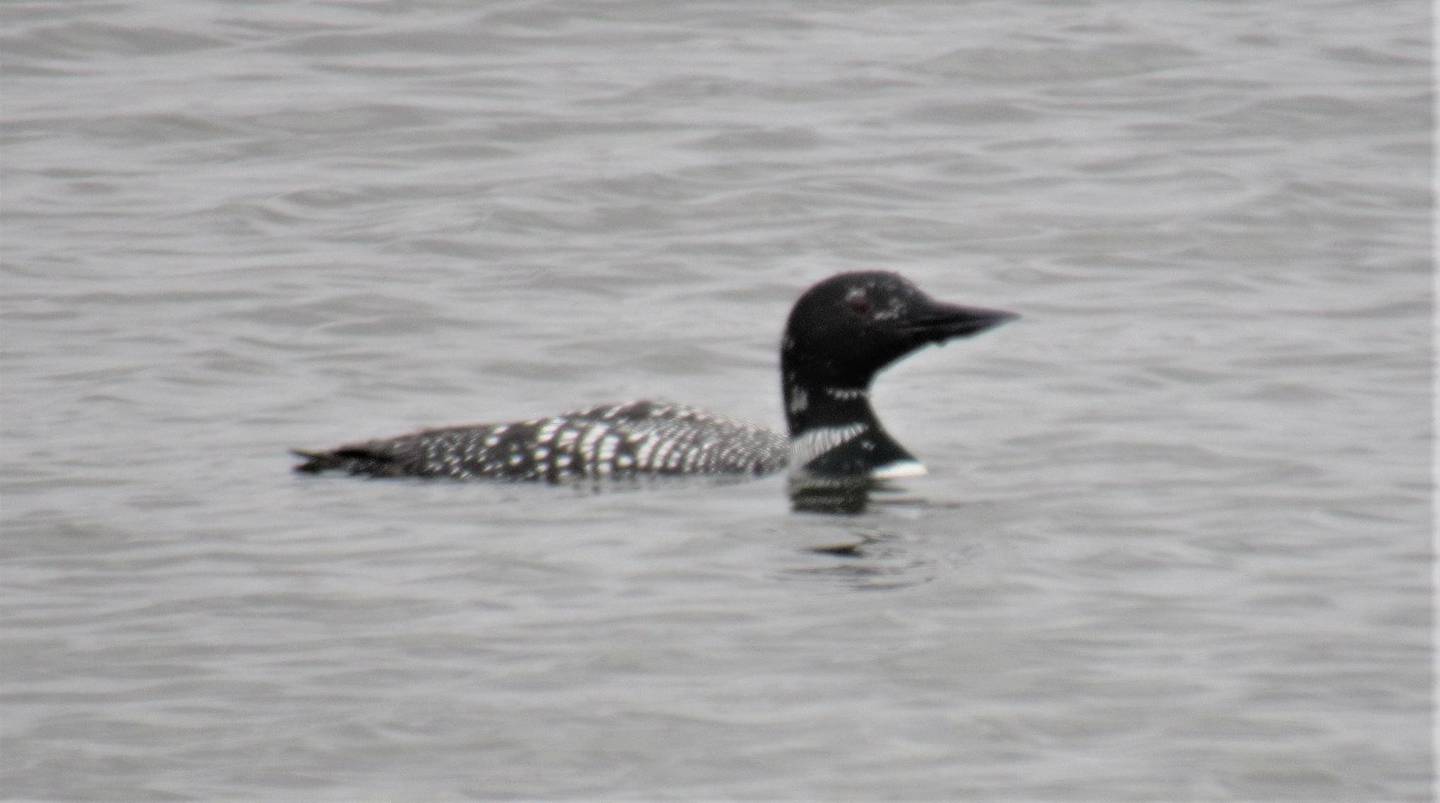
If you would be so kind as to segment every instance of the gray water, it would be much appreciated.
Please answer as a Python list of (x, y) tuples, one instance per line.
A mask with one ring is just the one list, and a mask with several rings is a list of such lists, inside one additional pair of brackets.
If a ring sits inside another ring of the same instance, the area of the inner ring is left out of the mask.
[[(0, 544), (0, 791), (16, 799), (397, 799), (1415, 800), (1431, 796), (1430, 11), (1427, 3), (976, 2), (954, 3), (369, 2), (281, 3), (41, 0), (0, 4), (3, 132), (3, 540)], [(842, 269), (898, 269), (940, 299), (1019, 310), (1022, 322), (906, 360), (877, 383), (876, 408), (931, 472), (855, 517), (792, 513), (780, 479), (593, 494), (572, 489), (295, 477), (286, 451), (434, 425), (525, 417), (650, 395), (779, 425), (776, 341), (790, 303), (808, 284)]]

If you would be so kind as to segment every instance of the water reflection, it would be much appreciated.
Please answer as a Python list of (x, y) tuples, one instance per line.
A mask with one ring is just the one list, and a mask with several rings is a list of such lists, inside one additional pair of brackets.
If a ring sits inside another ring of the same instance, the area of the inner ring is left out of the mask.
[[(937, 506), (924, 497), (916, 496), (908, 486), (887, 480), (864, 477), (818, 477), (811, 475), (790, 475), (787, 489), (793, 511), (798, 512), (848, 516), (871, 512), (877, 508), (890, 509), (909, 507), (914, 508), (929, 508)], [(949, 506), (942, 502), (939, 507)]]
[(865, 476), (845, 477), (819, 477), (811, 475), (796, 474), (789, 478), (788, 489), (793, 511), (828, 514), (855, 515), (865, 512), (870, 505), (872, 494), (887, 488), (882, 482)]
[(882, 533), (870, 535), (858, 535), (852, 540), (811, 547), (804, 552), (820, 557), (811, 565), (786, 572), (793, 578), (825, 581), (852, 590), (891, 590), (913, 587), (932, 581), (936, 575), (934, 563), (904, 548), (901, 538), (895, 534)]
[(874, 491), (873, 482), (866, 479), (836, 479), (832, 481), (818, 482), (792, 478), (788, 488), (791, 495), (791, 510), (798, 512), (818, 512), (822, 514), (854, 515), (861, 514), (870, 506), (870, 494)]

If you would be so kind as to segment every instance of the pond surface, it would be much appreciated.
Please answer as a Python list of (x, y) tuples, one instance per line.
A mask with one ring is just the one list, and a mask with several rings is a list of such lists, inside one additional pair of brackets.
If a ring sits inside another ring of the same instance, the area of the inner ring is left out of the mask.
[[(4, 5), (3, 378), (0, 573), (0, 789), (38, 799), (429, 799), (1402, 800), (1431, 794), (1430, 24), (1427, 4), (971, 3), (820, 4), (588, 2), (243, 4), (17, 2)], [(806, 286), (836, 271), (899, 270), (939, 299), (1020, 311), (1023, 321), (910, 359), (879, 378), (874, 401), (889, 430), (930, 468), (854, 517), (791, 512), (783, 478), (622, 491), (296, 477), (286, 452), (442, 424), (526, 418), (597, 402), (657, 396), (779, 426), (778, 337), (790, 304)]]

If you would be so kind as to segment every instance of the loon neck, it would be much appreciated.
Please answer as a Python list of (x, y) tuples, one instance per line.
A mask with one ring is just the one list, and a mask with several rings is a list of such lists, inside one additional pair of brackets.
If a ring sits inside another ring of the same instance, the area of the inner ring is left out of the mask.
[(783, 387), (788, 429), (791, 440), (791, 472), (837, 477), (860, 476), (900, 476), (925, 473), (922, 465), (886, 432), (870, 404), (868, 387), (834, 387), (823, 385), (808, 385), (787, 381)]
[(857, 425), (879, 429), (879, 421), (870, 404), (868, 387), (837, 387), (786, 382), (783, 395), (789, 435), (793, 438), (813, 429)]

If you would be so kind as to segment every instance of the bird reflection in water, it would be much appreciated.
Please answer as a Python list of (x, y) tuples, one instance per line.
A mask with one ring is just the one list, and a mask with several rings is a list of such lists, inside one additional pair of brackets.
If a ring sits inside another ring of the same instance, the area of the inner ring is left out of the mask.
[(865, 476), (829, 477), (795, 474), (788, 479), (788, 490), (792, 509), (797, 512), (849, 515), (855, 515), (865, 512), (870, 504), (872, 494), (882, 486), (882, 482)]

